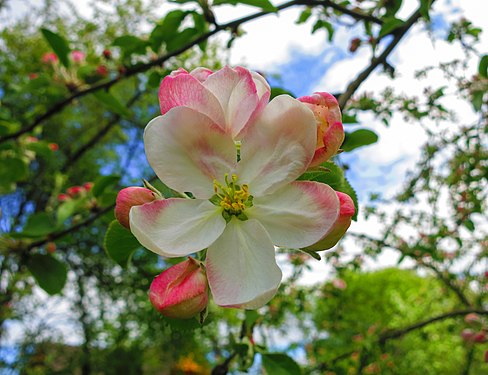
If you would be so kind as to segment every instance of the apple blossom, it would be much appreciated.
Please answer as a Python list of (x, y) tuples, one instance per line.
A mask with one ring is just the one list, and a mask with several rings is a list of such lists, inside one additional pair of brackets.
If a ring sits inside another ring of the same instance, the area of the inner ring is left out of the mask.
[(317, 92), (310, 96), (304, 96), (297, 99), (306, 104), (314, 113), (316, 119), (317, 129), (317, 142), (314, 157), (309, 167), (317, 166), (323, 162), (327, 161), (337, 153), (345, 138), (342, 122), (341, 111), (338, 103), (333, 95), (323, 92)]
[(177, 264), (167, 269), (154, 279), (150, 287), (149, 296), (151, 302), (156, 309), (162, 314), (168, 317), (186, 319), (194, 316), (206, 308), (208, 301), (208, 285), (205, 273), (200, 263), (193, 258), (189, 257), (186, 261)]
[(346, 194), (341, 192), (336, 192), (339, 199), (340, 205), (340, 209), (338, 218), (334, 224), (324, 236), (321, 240), (311, 246), (307, 247), (306, 250), (318, 251), (330, 249), (337, 244), (339, 240), (343, 237), (350, 225), (355, 212), (355, 208), (353, 200)]
[(118, 194), (116, 199), (115, 214), (116, 219), (118, 220), (120, 224), (129, 229), (130, 228), (129, 219), (129, 215), (130, 209), (134, 206), (141, 205), (146, 203), (151, 202), (156, 199), (152, 191), (146, 188), (140, 187), (129, 187), (121, 190)]
[(301, 248), (315, 244), (332, 228), (339, 214), (339, 198), (333, 189), (324, 183), (295, 180), (306, 171), (314, 156), (317, 133), (316, 120), (312, 111), (303, 103), (286, 95), (278, 96), (268, 103), (269, 87), (262, 77), (245, 69), (226, 67), (214, 73), (201, 67), (189, 73), (180, 69), (163, 80), (159, 94), (162, 115), (152, 120), (147, 126), (144, 133), (146, 156), (157, 176), (169, 187), (177, 191), (191, 193), (194, 199), (176, 198), (160, 199), (130, 208), (130, 229), (142, 245), (155, 253), (168, 257), (179, 257), (207, 249), (205, 263), (209, 285), (215, 301), (220, 306), (254, 309), (262, 306), (274, 296), (281, 281), (282, 272), (276, 263), (274, 246)]

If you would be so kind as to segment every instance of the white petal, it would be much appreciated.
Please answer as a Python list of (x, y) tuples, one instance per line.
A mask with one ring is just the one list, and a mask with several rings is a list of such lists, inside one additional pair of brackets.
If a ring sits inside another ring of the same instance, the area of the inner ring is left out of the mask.
[(278, 246), (294, 248), (299, 248), (311, 245), (318, 241), (333, 225), (338, 217), (340, 205), (336, 192), (328, 185), (316, 182), (304, 181), (296, 181), (270, 195), (254, 198), (252, 207), (246, 210), (246, 216), (258, 220), (264, 227), (269, 234), (274, 244)]
[(267, 303), (275, 294), (281, 281), (282, 273), (275, 260), (275, 251), (269, 236), (261, 225), (255, 220), (241, 221), (232, 217), (221, 237), (208, 248), (206, 263), (208, 280), (215, 302), (220, 306), (256, 309)]
[(174, 198), (153, 201), (140, 206), (134, 206), (130, 211), (130, 230), (142, 245), (155, 253), (168, 257), (176, 257), (185, 256), (208, 247), (221, 235), (224, 230), (226, 223), (221, 214), (221, 210), (207, 200)]
[(268, 104), (256, 122), (250, 125), (243, 137), (241, 147), (241, 160), (238, 167), (239, 182), (248, 184), (252, 195), (257, 196), (269, 194), (299, 177), (307, 168), (314, 154), (316, 142), (316, 125), (315, 118), (311, 110), (304, 104), (288, 96), (283, 95), (275, 98)]
[(197, 198), (210, 198), (213, 194), (213, 179), (222, 180), (225, 173), (229, 173), (234, 169), (236, 161), (236, 150), (235, 145), (230, 135), (226, 133), (206, 116), (196, 111), (186, 107), (177, 107), (168, 111), (164, 116), (160, 116), (152, 120), (145, 129), (144, 140), (146, 155), (151, 166), (157, 175), (166, 185), (180, 192), (192, 192)]

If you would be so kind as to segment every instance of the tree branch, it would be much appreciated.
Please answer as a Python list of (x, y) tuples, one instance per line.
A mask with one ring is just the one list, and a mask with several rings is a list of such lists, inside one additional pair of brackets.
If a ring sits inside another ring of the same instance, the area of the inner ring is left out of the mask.
[[(56, 114), (60, 112), (74, 100), (103, 89), (107, 90), (116, 83), (122, 80), (146, 71), (155, 66), (159, 66), (171, 58), (179, 55), (216, 34), (224, 30), (234, 30), (243, 24), (253, 20), (272, 13), (272, 12), (263, 11), (220, 25), (216, 25), (214, 29), (201, 35), (192, 41), (179, 48), (156, 59), (149, 62), (128, 68), (124, 75), (120, 75), (110, 80), (104, 81), (74, 93), (70, 96), (55, 104), (44, 113), (36, 118), (28, 125), (13, 133), (5, 135), (0, 137), (0, 143), (13, 139), (33, 130), (37, 126)], [(314, 6), (329, 6), (333, 8), (357, 19), (363, 19), (377, 23), (382, 21), (371, 16), (356, 12), (336, 4), (329, 0), (317, 1), (319, 0), (293, 0), (276, 7), (278, 11), (280, 11), (290, 7), (303, 5)]]
[(28, 251), (36, 247), (42, 246), (48, 242), (54, 241), (67, 235), (75, 231), (92, 223), (105, 214), (114, 209), (115, 203), (102, 209), (86, 219), (64, 230), (50, 234), (46, 238), (32, 242), (26, 246), (25, 250)]
[(390, 54), (402, 39), (407, 32), (416, 22), (421, 17), (420, 8), (409, 17), (409, 18), (402, 27), (398, 28), (394, 33), (394, 38), (380, 55), (379, 57), (373, 58), (369, 66), (358, 75), (356, 79), (349, 84), (345, 92), (341, 94), (338, 100), (341, 109), (343, 109), (349, 100), (359, 87), (379, 65), (383, 65)]
[(342, 13), (350, 16), (358, 21), (362, 20), (372, 22), (380, 25), (384, 24), (382, 20), (369, 14), (363, 13), (358, 11), (352, 10), (336, 3), (330, 0), (318, 0), (316, 1), (310, 1), (308, 5), (322, 5), (325, 7), (329, 7), (338, 11)]
[(388, 340), (397, 338), (401, 337), (410, 332), (424, 327), (435, 322), (441, 321), (450, 318), (466, 315), (470, 313), (475, 313), (481, 315), (488, 315), (488, 311), (487, 310), (472, 308), (473, 309), (459, 310), (453, 311), (446, 313), (418, 322), (406, 327), (400, 329), (390, 330), (385, 332), (381, 334), (379, 340), (380, 344), (384, 344)]

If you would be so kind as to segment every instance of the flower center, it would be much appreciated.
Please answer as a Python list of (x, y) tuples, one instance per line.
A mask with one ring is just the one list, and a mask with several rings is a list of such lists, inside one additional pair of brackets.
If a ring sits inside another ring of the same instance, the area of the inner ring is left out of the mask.
[(247, 218), (243, 211), (248, 207), (251, 207), (253, 198), (249, 193), (249, 189), (247, 184), (239, 185), (237, 182), (238, 178), (237, 175), (233, 174), (229, 182), (229, 175), (225, 174), (224, 179), (225, 185), (221, 184), (216, 180), (214, 180), (214, 189), (215, 195), (210, 199), (213, 203), (223, 208), (223, 215), (226, 220), (230, 220), (231, 216), (235, 216), (242, 220), (246, 220)]

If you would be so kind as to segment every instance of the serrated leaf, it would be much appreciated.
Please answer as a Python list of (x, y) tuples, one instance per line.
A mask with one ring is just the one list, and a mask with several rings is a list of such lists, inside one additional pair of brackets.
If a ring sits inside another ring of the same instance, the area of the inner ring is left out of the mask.
[(47, 235), (56, 231), (57, 227), (55, 222), (51, 216), (44, 212), (31, 215), (27, 220), (26, 224), (23, 229), (21, 234), (26, 237), (43, 237)]
[(92, 191), (92, 193), (94, 197), (98, 197), (104, 192), (107, 187), (116, 185), (120, 179), (120, 176), (116, 175), (109, 175), (105, 176), (102, 176), (96, 179), (93, 186)]
[(70, 63), (68, 56), (71, 50), (68, 43), (66, 39), (55, 33), (45, 28), (41, 28), (41, 32), (48, 43), (58, 57), (60, 61), (64, 66), (69, 67)]
[(113, 220), (110, 224), (105, 235), (104, 242), (104, 247), (109, 257), (121, 266), (123, 267), (127, 267), (131, 257), (135, 250), (136, 250), (141, 246), (137, 240), (129, 230), (124, 227), (116, 220)]
[(385, 21), (382, 26), (379, 33), (379, 38), (381, 38), (391, 33), (398, 28), (404, 25), (405, 22), (399, 19), (395, 18), (390, 18), (392, 19), (385, 20)]
[(262, 361), (263, 367), (268, 375), (301, 375), (301, 370), (298, 364), (290, 357), (284, 354), (280, 353), (262, 353)]
[(35, 279), (39, 286), (51, 295), (61, 292), (67, 280), (67, 271), (66, 266), (51, 255), (37, 254), (32, 254), (27, 261), (27, 267)]
[(369, 145), (378, 142), (378, 135), (374, 131), (367, 129), (359, 129), (351, 133), (345, 132), (345, 138), (344, 142), (340, 148), (345, 151), (351, 151), (357, 148)]
[(104, 105), (110, 110), (115, 113), (122, 116), (130, 119), (132, 115), (129, 109), (121, 103), (111, 94), (107, 91), (100, 90), (93, 93), (94, 97)]

